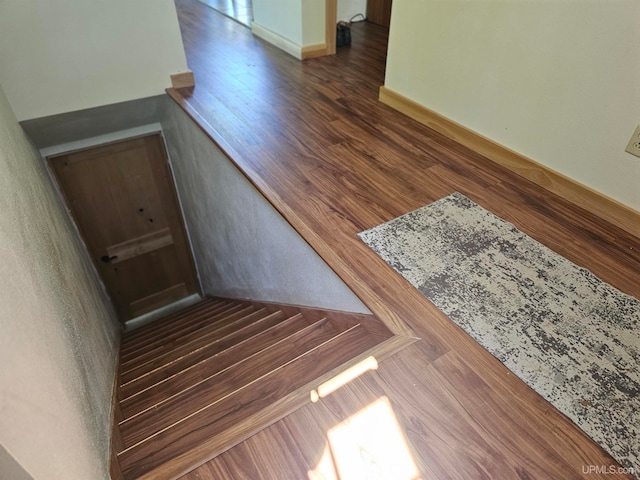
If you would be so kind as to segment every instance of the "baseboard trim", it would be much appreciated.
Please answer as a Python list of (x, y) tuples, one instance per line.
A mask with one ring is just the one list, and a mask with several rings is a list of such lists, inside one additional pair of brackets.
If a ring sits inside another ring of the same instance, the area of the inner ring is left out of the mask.
[(172, 88), (180, 88), (195, 87), (195, 79), (192, 71), (182, 72), (183, 73), (172, 74), (171, 76)]
[(551, 169), (453, 121), (382, 85), (379, 91), (379, 100), (389, 106), (465, 146), (527, 179), (636, 236), (640, 237), (640, 212), (633, 209), (564, 175)]
[(279, 48), (289, 54), (300, 60), (302, 59), (302, 47), (288, 39), (253, 21), (251, 25), (251, 30), (254, 35)]
[(324, 56), (328, 55), (328, 49), (326, 43), (321, 43), (323, 44), (310, 45), (302, 47), (301, 52), (301, 58), (302, 60)]

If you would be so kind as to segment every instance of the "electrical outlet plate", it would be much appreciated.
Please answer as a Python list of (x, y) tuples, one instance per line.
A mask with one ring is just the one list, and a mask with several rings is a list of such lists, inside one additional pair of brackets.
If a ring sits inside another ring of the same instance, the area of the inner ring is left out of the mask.
[(640, 125), (638, 125), (631, 138), (625, 150), (627, 152), (640, 158)]

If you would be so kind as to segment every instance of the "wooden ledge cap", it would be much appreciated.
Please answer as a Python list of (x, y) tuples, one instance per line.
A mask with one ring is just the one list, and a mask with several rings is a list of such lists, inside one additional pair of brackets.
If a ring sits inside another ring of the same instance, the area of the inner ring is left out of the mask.
[(172, 87), (177, 89), (181, 88), (194, 87), (195, 85), (195, 79), (192, 71), (182, 72), (183, 73), (172, 74), (171, 77)]

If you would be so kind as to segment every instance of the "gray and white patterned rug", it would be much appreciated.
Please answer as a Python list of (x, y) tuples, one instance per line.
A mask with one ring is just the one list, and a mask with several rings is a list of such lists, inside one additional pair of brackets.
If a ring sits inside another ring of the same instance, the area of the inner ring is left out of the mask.
[(438, 201), (359, 234), (362, 240), (424, 295), (520, 378), (572, 420), (625, 467), (640, 473), (640, 301), (623, 293), (521, 232), (514, 226), (479, 206), (460, 193), (455, 193)]

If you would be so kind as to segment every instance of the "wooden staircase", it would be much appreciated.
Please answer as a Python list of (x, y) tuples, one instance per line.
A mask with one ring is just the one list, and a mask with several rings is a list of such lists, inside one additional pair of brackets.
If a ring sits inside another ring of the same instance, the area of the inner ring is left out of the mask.
[(228, 449), (309, 401), (309, 385), (351, 360), (392, 337), (387, 328), (373, 316), (216, 298), (209, 298), (168, 317), (124, 335), (121, 351), (118, 397), (113, 442), (122, 476), (126, 480), (138, 478), (176, 478)]

